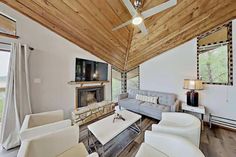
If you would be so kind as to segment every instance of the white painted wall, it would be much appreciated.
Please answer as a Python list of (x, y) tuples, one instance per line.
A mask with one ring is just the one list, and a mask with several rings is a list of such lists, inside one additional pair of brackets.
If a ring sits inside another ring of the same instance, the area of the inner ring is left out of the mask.
[[(13, 42), (20, 42), (29, 45), (35, 49), (31, 54), (30, 59), (30, 74), (31, 96), (33, 112), (40, 112), (59, 109), (65, 109), (66, 117), (70, 117), (70, 113), (74, 107), (74, 91), (75, 87), (67, 84), (67, 82), (74, 80), (75, 70), (75, 57), (99, 61), (103, 61), (84, 50), (51, 31), (23, 15), (3, 4), (0, 4), (0, 11), (17, 20), (17, 35), (20, 36), (20, 39)], [(105, 99), (110, 100), (111, 98), (111, 87), (109, 82), (105, 89)], [(109, 64), (109, 70), (108, 77), (110, 80), (110, 66)], [(41, 83), (34, 83), (39, 81), (40, 79)]]
[[(197, 41), (198, 40), (194, 39), (184, 44), (158, 56), (144, 63), (140, 67), (140, 88), (143, 89), (159, 91), (176, 93), (181, 101), (186, 101), (186, 90), (183, 89), (183, 80), (186, 78), (197, 78)], [(200, 97), (200, 103), (206, 106), (208, 112), (218, 115), (231, 118), (236, 119), (236, 73), (234, 72), (234, 86), (214, 85), (209, 85), (205, 86), (205, 90), (199, 91)], [(234, 71), (236, 70), (236, 20), (233, 20), (233, 37)]]

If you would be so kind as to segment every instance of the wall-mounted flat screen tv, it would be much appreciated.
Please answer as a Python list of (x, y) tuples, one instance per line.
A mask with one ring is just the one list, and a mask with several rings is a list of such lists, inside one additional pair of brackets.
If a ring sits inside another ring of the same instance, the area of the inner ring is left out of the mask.
[(76, 57), (75, 74), (75, 81), (107, 81), (108, 79), (108, 64), (105, 63), (88, 60), (77, 58)]

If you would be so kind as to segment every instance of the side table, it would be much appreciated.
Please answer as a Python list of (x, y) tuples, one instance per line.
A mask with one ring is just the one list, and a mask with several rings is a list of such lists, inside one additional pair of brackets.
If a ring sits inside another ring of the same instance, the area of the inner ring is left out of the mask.
[(185, 103), (182, 103), (181, 108), (182, 106), (182, 110), (183, 112), (188, 111), (194, 113), (200, 114), (201, 115), (201, 119), (202, 131), (204, 128), (204, 123), (203, 119), (204, 121), (205, 110), (205, 106), (201, 105), (200, 105), (197, 107), (190, 106)]

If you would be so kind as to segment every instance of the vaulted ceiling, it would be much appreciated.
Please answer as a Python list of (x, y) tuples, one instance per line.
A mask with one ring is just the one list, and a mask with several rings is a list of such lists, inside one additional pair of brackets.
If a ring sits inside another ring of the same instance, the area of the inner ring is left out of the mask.
[[(210, 29), (236, 18), (236, 0), (178, 0), (177, 5), (168, 9), (149, 18), (144, 21), (150, 34), (143, 36), (137, 28), (131, 25), (112, 32), (112, 28), (131, 19), (131, 16), (121, 0), (2, 0), (5, 4), (20, 12), (36, 21), (86, 50), (121, 70), (129, 70), (150, 59), (193, 38)], [(167, 1), (168, 0), (143, 0), (142, 11), (146, 10)]]

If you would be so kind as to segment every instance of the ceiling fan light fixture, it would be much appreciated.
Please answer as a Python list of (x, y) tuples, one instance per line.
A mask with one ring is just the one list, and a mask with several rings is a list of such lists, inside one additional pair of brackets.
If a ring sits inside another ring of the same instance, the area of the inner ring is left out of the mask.
[(143, 22), (143, 18), (139, 16), (135, 17), (132, 19), (132, 24), (137, 25), (141, 24)]

